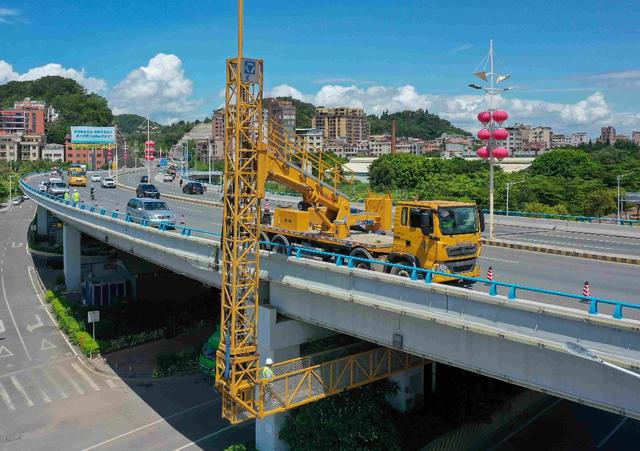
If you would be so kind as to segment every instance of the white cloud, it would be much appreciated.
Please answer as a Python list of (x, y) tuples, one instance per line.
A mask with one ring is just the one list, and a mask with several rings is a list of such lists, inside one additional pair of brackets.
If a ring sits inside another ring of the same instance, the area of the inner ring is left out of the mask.
[(298, 100), (305, 101), (309, 101), (309, 99), (305, 96), (298, 90), (286, 84), (282, 84), (272, 88), (269, 94), (269, 97), (291, 97)]
[(107, 86), (105, 80), (98, 78), (87, 76), (84, 69), (64, 68), (61, 64), (55, 63), (51, 63), (41, 66), (32, 68), (22, 74), (17, 73), (10, 64), (3, 60), (0, 60), (0, 83), (5, 83), (11, 81), (20, 81), (35, 80), (47, 76), (59, 76), (75, 80), (89, 91), (99, 93), (104, 91)]
[(464, 51), (469, 49), (473, 47), (473, 45), (469, 43), (465, 43), (456, 47), (450, 51), (449, 50), (449, 54), (456, 54)]
[(159, 53), (148, 61), (148, 65), (140, 67), (130, 72), (125, 79), (116, 85), (108, 96), (114, 114), (129, 113), (136, 113), (142, 115), (150, 114), (157, 120), (166, 122), (170, 119), (192, 112), (199, 103), (188, 98), (193, 92), (193, 82), (186, 77), (180, 58), (172, 54)]
[(610, 88), (620, 90), (635, 90), (640, 89), (640, 69), (633, 69), (629, 70), (605, 73), (582, 76), (577, 78), (577, 80), (593, 84), (602, 84)]
[[(446, 119), (458, 126), (471, 131), (477, 129), (476, 113), (488, 107), (486, 97), (478, 95), (467, 95), (449, 96), (418, 92), (412, 84), (397, 87), (387, 86), (361, 87), (355, 84), (346, 85), (329, 84), (323, 86), (314, 94), (305, 94), (286, 84), (286, 93), (295, 92), (299, 94), (298, 98), (308, 99), (316, 105), (362, 107), (368, 114), (379, 114), (385, 111), (394, 112), (405, 110), (425, 109)], [(615, 113), (606, 101), (604, 94), (598, 91), (574, 103), (566, 103), (531, 100), (509, 96), (496, 96), (495, 105), (508, 111), (510, 115), (510, 123), (521, 122), (537, 125), (547, 125), (559, 130), (583, 130), (595, 133), (600, 126), (610, 123), (628, 127), (640, 128), (640, 113)]]
[(22, 14), (19, 10), (8, 8), (0, 8), (0, 23), (10, 24), (16, 21), (23, 21), (18, 18)]

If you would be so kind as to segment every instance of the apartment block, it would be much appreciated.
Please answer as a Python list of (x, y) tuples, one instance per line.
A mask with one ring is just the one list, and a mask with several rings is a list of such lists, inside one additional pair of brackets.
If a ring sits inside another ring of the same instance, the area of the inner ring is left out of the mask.
[(291, 100), (279, 99), (275, 98), (270, 101), (268, 107), (267, 112), (269, 120), (279, 123), (286, 129), (292, 133), (295, 133), (296, 113), (296, 109)]
[(587, 144), (588, 140), (586, 132), (576, 132), (571, 135), (571, 146), (578, 146), (582, 144)]
[(357, 156), (367, 155), (369, 152), (369, 141), (348, 142), (346, 139), (336, 139), (334, 140), (324, 141), (323, 150), (332, 152), (341, 157), (349, 160)]
[(214, 111), (212, 115), (212, 124), (211, 122), (212, 130), (212, 135), (214, 139), (224, 139), (225, 115), (224, 108), (221, 108)]
[(89, 170), (96, 170), (104, 167), (107, 163), (107, 159), (109, 151), (113, 151), (112, 146), (105, 144), (88, 145), (86, 144), (75, 144), (71, 142), (71, 136), (66, 134), (65, 141), (65, 162), (85, 164)]
[(361, 142), (369, 140), (369, 124), (363, 109), (359, 108), (337, 107), (339, 108), (326, 108), (320, 107), (315, 110), (314, 116), (312, 119), (312, 127), (321, 130), (325, 140), (345, 139), (349, 143)]
[(53, 162), (58, 161), (64, 161), (65, 150), (64, 145), (60, 144), (46, 144), (42, 150), (42, 155), (40, 159)]
[(554, 133), (552, 137), (552, 148), (556, 148), (572, 146), (572, 136), (570, 135), (562, 134), (558, 134)]
[(0, 134), (35, 134), (44, 135), (45, 131), (45, 106), (44, 102), (36, 101), (31, 101), (28, 97), (21, 102), (15, 102), (13, 109), (0, 110)]
[(371, 135), (369, 141), (369, 155), (376, 158), (391, 153), (391, 135)]
[(631, 139), (634, 144), (639, 145), (640, 145), (640, 132), (636, 131), (632, 131), (632, 134)]
[(598, 137), (598, 141), (602, 143), (611, 144), (615, 143), (616, 139), (616, 130), (614, 127), (610, 126), (606, 126), (601, 128), (601, 133), (599, 139)]
[(21, 135), (10, 134), (0, 134), (0, 161), (14, 162), (19, 160), (19, 151), (21, 139)]
[(37, 161), (41, 159), (41, 154), (45, 139), (44, 135), (38, 134), (21, 134), (0, 134), (0, 161), (9, 161), (13, 162), (20, 161)]
[(300, 128), (296, 130), (296, 135), (301, 141), (306, 152), (310, 152), (319, 150), (323, 148), (324, 141), (322, 132), (320, 130), (311, 128)]

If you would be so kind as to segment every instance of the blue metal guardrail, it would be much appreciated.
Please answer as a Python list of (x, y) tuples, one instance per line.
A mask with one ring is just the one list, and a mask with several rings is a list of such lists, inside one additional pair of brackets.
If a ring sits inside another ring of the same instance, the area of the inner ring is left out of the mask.
[[(621, 219), (604, 217), (597, 217), (553, 214), (519, 211), (493, 210), (496, 215), (519, 217), (527, 217), (549, 219), (571, 220), (570, 221), (595, 223), (612, 222), (618, 225), (630, 225), (628, 226), (640, 225), (640, 220)], [(482, 209), (483, 213), (488, 214), (490, 210), (486, 209)]]
[[(490, 286), (489, 294), (496, 297), (500, 286), (508, 289), (507, 299), (515, 301), (519, 291), (538, 293), (589, 302), (589, 313), (593, 315), (598, 314), (600, 305), (608, 305), (613, 307), (613, 317), (617, 319), (623, 319), (623, 309), (627, 308), (640, 310), (640, 305), (622, 301), (581, 295), (505, 282), (465, 276), (452, 273), (426, 269), (383, 261), (327, 252), (311, 248), (261, 241), (260, 244), (271, 247), (280, 247), (280, 252), (290, 256), (295, 255), (295, 258), (301, 258), (305, 255), (316, 256), (335, 261), (336, 266), (345, 266), (353, 269), (359, 261), (371, 265), (382, 265), (390, 269), (394, 267), (405, 269), (410, 275), (410, 279), (415, 281), (422, 280), (427, 284), (431, 283), (435, 275), (450, 277), (463, 281), (484, 284)], [(133, 218), (128, 214), (82, 203), (65, 200), (61, 197), (53, 196), (27, 184), (23, 179), (36, 174), (28, 174), (19, 181), (21, 187), (36, 194), (74, 208), (77, 208), (127, 222), (133, 222)], [(159, 224), (159, 230), (164, 231), (174, 229), (183, 236), (192, 236), (192, 232), (207, 236), (221, 237), (221, 233), (179, 225)], [(141, 221), (141, 226), (150, 226), (147, 221)]]

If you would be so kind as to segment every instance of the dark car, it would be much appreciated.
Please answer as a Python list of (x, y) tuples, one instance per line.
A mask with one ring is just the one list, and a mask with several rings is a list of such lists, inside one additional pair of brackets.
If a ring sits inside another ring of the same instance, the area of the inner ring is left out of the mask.
[(148, 184), (140, 183), (136, 189), (136, 197), (144, 197), (160, 199), (160, 195), (159, 191), (155, 185), (146, 183)]
[(204, 192), (204, 187), (201, 183), (197, 182), (190, 182), (185, 185), (184, 185), (182, 189), (183, 193), (190, 194), (198, 194), (202, 195)]
[(149, 183), (149, 176), (147, 175), (143, 175), (140, 180), (140, 183)]

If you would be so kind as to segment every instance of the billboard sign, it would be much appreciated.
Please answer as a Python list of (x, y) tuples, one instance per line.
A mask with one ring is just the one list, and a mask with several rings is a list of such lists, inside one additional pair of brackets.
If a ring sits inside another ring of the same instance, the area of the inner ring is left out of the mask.
[(80, 126), (71, 126), (71, 142), (75, 144), (113, 144), (116, 142), (115, 135), (115, 127), (102, 127)]

